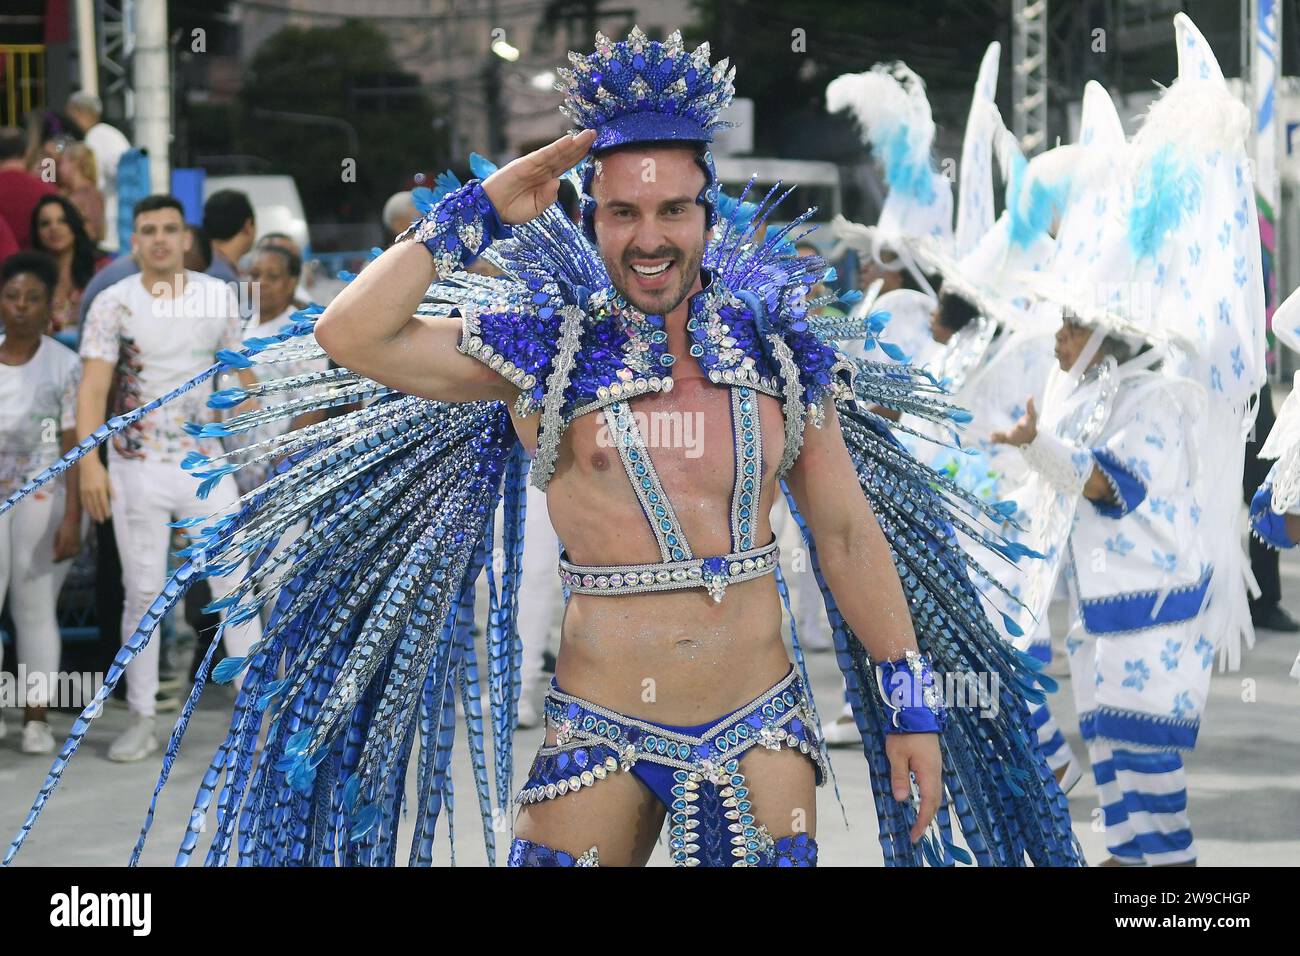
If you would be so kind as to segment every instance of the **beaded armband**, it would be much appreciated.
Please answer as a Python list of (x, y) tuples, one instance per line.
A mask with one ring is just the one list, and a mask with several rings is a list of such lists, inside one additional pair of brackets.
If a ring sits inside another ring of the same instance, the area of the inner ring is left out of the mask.
[(412, 237), (426, 246), (434, 258), (436, 274), (440, 280), (472, 264), (494, 240), (512, 237), (512, 228), (504, 223), (484, 191), (480, 180), (471, 180), (462, 187), (443, 197), (431, 211), (396, 238), (398, 242)]
[(1093, 457), (1087, 450), (1081, 449), (1041, 429), (1032, 442), (1021, 447), (1026, 463), (1055, 487), (1072, 496), (1081, 493), (1092, 470)]
[(903, 659), (881, 663), (875, 668), (880, 693), (890, 718), (885, 728), (885, 733), (941, 733), (946, 726), (948, 717), (937, 681), (926, 657), (909, 650)]

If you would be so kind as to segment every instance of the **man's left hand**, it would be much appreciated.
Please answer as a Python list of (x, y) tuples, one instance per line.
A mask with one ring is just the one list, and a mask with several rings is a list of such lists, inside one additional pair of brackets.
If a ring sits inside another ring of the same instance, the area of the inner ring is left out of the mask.
[(891, 770), (891, 785), (894, 798), (900, 802), (909, 801), (912, 795), (910, 773), (915, 775), (921, 799), (916, 822), (909, 835), (914, 845), (922, 836), (937, 812), (942, 790), (942, 762), (938, 733), (886, 734), (885, 747)]

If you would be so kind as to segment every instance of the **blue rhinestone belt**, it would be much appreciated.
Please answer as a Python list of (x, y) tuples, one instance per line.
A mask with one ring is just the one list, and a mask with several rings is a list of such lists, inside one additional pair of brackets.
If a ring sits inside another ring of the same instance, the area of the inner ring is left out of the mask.
[(696, 587), (705, 587), (716, 602), (720, 601), (728, 584), (753, 579), (774, 571), (779, 561), (779, 548), (775, 539), (763, 547), (722, 556), (657, 563), (629, 565), (589, 566), (574, 565), (562, 555), (559, 564), (559, 573), (563, 584), (573, 593), (614, 595), (651, 592)]

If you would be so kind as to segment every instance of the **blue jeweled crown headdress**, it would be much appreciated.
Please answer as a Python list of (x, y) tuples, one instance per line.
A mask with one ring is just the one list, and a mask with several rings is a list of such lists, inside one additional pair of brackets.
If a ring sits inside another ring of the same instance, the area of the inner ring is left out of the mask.
[(560, 109), (582, 129), (597, 129), (593, 153), (625, 144), (665, 141), (711, 142), (714, 129), (727, 125), (717, 118), (734, 97), (734, 67), (729, 70), (727, 58), (711, 66), (709, 44), (705, 42), (688, 54), (679, 31), (675, 31), (662, 43), (650, 40), (635, 26), (625, 41), (614, 43), (598, 31), (595, 52), (586, 56), (569, 52), (573, 69), (559, 69), (556, 88), (566, 96)]
[[(715, 206), (719, 188), (711, 154), (705, 147), (712, 139), (714, 130), (730, 125), (718, 118), (734, 97), (734, 67), (728, 69), (727, 58), (711, 66), (707, 41), (688, 54), (678, 30), (662, 42), (649, 40), (639, 28), (634, 26), (625, 41), (614, 43), (598, 31), (595, 52), (586, 56), (571, 51), (568, 56), (574, 69), (559, 69), (556, 88), (566, 96), (560, 109), (580, 129), (595, 129), (592, 155), (624, 145), (674, 142), (698, 144), (702, 148), (697, 160), (707, 179), (696, 201), (705, 207), (707, 224), (711, 228), (717, 221)], [(580, 198), (584, 233), (594, 244), (594, 201), (589, 194), (595, 166), (589, 157), (582, 168)]]

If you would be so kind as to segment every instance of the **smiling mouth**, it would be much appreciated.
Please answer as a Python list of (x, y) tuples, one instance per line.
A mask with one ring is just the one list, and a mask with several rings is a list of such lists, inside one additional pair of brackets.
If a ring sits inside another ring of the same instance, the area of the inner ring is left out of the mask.
[(632, 270), (641, 276), (648, 277), (653, 277), (661, 274), (665, 271), (672, 265), (672, 261), (668, 261), (655, 266), (631, 265)]

